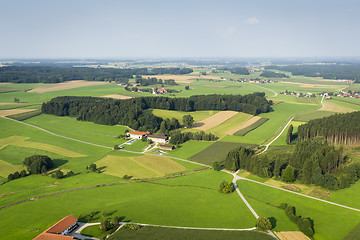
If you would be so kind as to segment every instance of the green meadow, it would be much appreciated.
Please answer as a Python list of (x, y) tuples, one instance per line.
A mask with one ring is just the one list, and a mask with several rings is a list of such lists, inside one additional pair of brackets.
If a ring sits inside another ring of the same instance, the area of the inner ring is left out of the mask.
[(175, 111), (158, 109), (154, 109), (152, 110), (148, 110), (155, 115), (164, 119), (169, 118), (169, 119), (174, 118), (178, 119), (179, 123), (182, 124), (184, 114), (185, 115), (191, 115), (193, 118), (195, 123), (202, 120), (215, 114), (220, 111), (199, 111), (189, 112)]
[(276, 224), (275, 231), (288, 231), (297, 230), (297, 226), (288, 219), (284, 211), (275, 207), (282, 203), (287, 203), (288, 205), (295, 206), (297, 215), (301, 215), (303, 217), (310, 217), (314, 222), (314, 226), (315, 232), (314, 239), (324, 240), (339, 239), (343, 238), (360, 222), (359, 213), (354, 211), (325, 203), (283, 191), (244, 180), (240, 180), (238, 183), (238, 187), (248, 201), (250, 203), (260, 216), (272, 217), (276, 219)]

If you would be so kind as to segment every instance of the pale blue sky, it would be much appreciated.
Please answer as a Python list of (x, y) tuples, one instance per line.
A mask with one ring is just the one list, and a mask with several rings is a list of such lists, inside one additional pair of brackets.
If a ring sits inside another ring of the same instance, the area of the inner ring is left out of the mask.
[(287, 0), (276, 0), (220, 1), (180, 0), (176, 1), (104, 0), (25, 0), (0, 0), (0, 58), (110, 58), (163, 57), (301, 57), (344, 56), (360, 56), (360, 0), (303, 0), (299, 1)]

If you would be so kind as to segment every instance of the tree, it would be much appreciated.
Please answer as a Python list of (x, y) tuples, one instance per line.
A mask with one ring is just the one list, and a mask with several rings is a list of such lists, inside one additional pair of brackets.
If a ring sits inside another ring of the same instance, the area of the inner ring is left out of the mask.
[(116, 150), (118, 150), (119, 149), (119, 145), (115, 144), (113, 149)]
[(189, 86), (185, 86), (185, 90), (189, 90)]
[(293, 182), (295, 179), (294, 170), (292, 166), (290, 165), (288, 165), (282, 172), (282, 180), (286, 182)]
[(18, 171), (16, 171), (13, 175), (14, 179), (16, 179), (20, 178), (20, 175)]
[(231, 193), (235, 191), (235, 187), (233, 183), (232, 182), (228, 183), (227, 181), (223, 181), (220, 185), (219, 192), (226, 193)]
[(63, 172), (60, 170), (58, 170), (54, 172), (51, 176), (51, 177), (59, 179), (63, 178), (64, 176)]
[(183, 118), (183, 123), (186, 128), (190, 128), (194, 122), (194, 120), (192, 116), (190, 115), (184, 115)]
[(287, 144), (290, 144), (292, 140), (293, 136), (292, 134), (293, 132), (293, 126), (292, 123), (289, 127), (287, 134), (286, 140)]
[(214, 170), (219, 171), (221, 170), (221, 167), (219, 162), (217, 161), (216, 160), (213, 164), (213, 166)]
[(14, 98), (14, 102), (17, 103), (21, 102), (20, 101), (20, 99), (18, 98)]
[(265, 217), (261, 216), (263, 217), (259, 217), (256, 221), (255, 227), (261, 230), (268, 230), (272, 229), (272, 225), (269, 219)]
[(53, 164), (52, 160), (47, 156), (45, 155), (33, 155), (33, 156), (25, 158), (24, 162), (23, 163), (27, 168), (27, 169), (30, 173), (31, 174), (38, 174), (42, 173), (43, 166), (45, 166), (47, 170), (52, 168)]
[(44, 174), (46, 174), (47, 170), (47, 168), (44, 164), (41, 169), (41, 173)]
[(90, 164), (88, 168), (90, 171), (96, 172), (97, 171), (97, 167), (96, 164)]
[(14, 178), (13, 174), (9, 173), (11, 174), (9, 174), (7, 179), (9, 180), (7, 181), (11, 181), (15, 179)]
[(20, 173), (20, 177), (26, 177), (26, 175), (27, 175), (25, 170), (22, 170)]

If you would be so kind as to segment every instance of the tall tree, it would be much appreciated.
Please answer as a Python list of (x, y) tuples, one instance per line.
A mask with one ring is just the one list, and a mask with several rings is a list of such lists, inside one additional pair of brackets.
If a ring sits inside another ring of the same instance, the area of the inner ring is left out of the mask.
[(289, 127), (287, 134), (286, 139), (287, 144), (290, 144), (292, 140), (293, 137), (292, 132), (293, 134), (293, 126), (292, 123)]
[(183, 124), (186, 128), (190, 128), (194, 122), (194, 120), (192, 116), (190, 115), (184, 115), (183, 118)]

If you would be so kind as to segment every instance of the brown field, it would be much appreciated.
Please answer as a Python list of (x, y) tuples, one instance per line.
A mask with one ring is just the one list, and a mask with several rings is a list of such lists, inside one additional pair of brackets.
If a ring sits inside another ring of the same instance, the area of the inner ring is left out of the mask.
[(203, 130), (207, 130), (216, 126), (220, 124), (229, 119), (238, 113), (239, 112), (233, 111), (221, 111), (201, 121), (194, 124), (192, 128), (194, 129)]
[(220, 80), (220, 77), (210, 76), (203, 76), (185, 75), (143, 75), (144, 78), (151, 77), (149, 78), (154, 77), (158, 79), (168, 80), (169, 79), (173, 79), (178, 83), (191, 83), (195, 81), (190, 79), (211, 79)]
[(253, 117), (241, 125), (237, 127), (226, 132), (225, 134), (232, 135), (238, 131), (247, 127), (251, 125), (260, 119), (261, 119), (261, 117), (255, 116)]
[(12, 109), (10, 110), (0, 110), (0, 117), (10, 116), (13, 115), (22, 113), (27, 112), (33, 111), (37, 109)]
[(106, 98), (121, 99), (130, 99), (133, 97), (123, 95), (115, 94), (113, 94), (111, 95), (100, 96)]
[(11, 84), (13, 83), (7, 82), (1, 82), (0, 85), (6, 85)]
[(339, 105), (330, 101), (323, 101), (324, 107), (319, 111), (326, 111), (342, 113), (350, 112), (354, 112), (355, 110), (351, 108)]
[(305, 234), (299, 231), (286, 231), (282, 232), (275, 232), (275, 233), (279, 238), (281, 240), (311, 240)]
[(44, 86), (40, 86), (33, 89), (28, 92), (40, 93), (44, 93), (47, 92), (63, 90), (81, 87), (90, 86), (94, 85), (107, 84), (104, 82), (94, 81), (76, 80), (74, 81), (69, 81), (55, 84), (51, 84)]
[(8, 103), (0, 102), (0, 106), (5, 105), (10, 105), (21, 104), (19, 103)]

